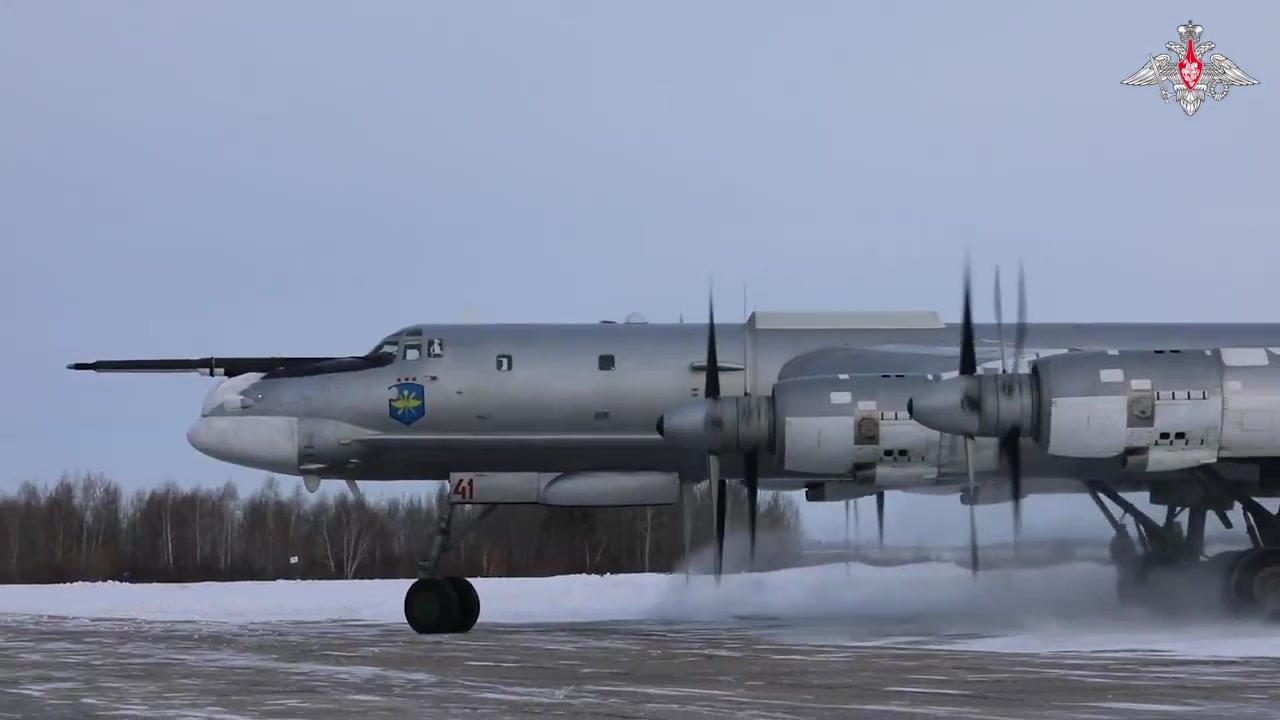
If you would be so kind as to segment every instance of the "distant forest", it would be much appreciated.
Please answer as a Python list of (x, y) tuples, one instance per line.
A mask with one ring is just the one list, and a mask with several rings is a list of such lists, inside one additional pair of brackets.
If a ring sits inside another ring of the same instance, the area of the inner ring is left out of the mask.
[[(289, 492), (272, 476), (246, 498), (230, 483), (216, 489), (183, 489), (172, 483), (126, 496), (118, 484), (97, 474), (64, 477), (50, 487), (24, 483), (15, 493), (0, 494), (0, 583), (47, 583), (76, 581), (183, 582), (244, 580), (414, 577), (416, 564), (435, 537), (440, 512), (447, 505), (447, 484), (403, 483), (407, 487), (430, 487), (425, 494), (383, 499), (358, 499), (335, 481), (324, 491), (309, 495), (297, 480)], [(539, 576), (578, 573), (670, 572), (682, 567), (681, 507), (588, 509), (506, 506), (497, 508), (463, 541), (455, 542), (440, 562), (439, 573), (471, 576)], [(761, 493), (757, 568), (788, 567), (800, 554), (801, 535), (797, 507), (783, 494)], [(713, 532), (712, 507), (706, 482), (694, 492), (693, 556), (708, 555)], [(730, 533), (745, 536), (746, 493), (739, 485), (729, 483)], [(481, 508), (473, 506), (455, 510), (454, 529), (460, 531)], [(744, 540), (735, 541), (725, 571), (742, 562)]]

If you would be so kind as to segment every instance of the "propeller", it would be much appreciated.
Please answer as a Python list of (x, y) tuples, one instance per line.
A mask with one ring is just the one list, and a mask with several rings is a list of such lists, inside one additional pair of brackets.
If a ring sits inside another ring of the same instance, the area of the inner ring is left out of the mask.
[[(964, 274), (962, 330), (959, 376), (970, 377), (977, 375), (977, 366), (971, 303), (971, 275), (968, 259), (966, 258)], [(979, 570), (975, 511), (976, 483), (974, 463), (975, 441), (973, 435), (965, 434), (964, 439), (965, 454), (970, 502), (969, 510), (970, 559), (972, 572), (976, 576)], [(967, 383), (965, 401), (975, 406), (981, 401), (981, 395), (975, 383)]]
[(875, 499), (877, 522), (879, 549), (883, 551), (884, 543), (884, 518), (885, 498), (884, 491), (878, 491), (875, 495)]
[[(751, 563), (754, 568), (759, 508), (760, 451), (765, 447), (772, 418), (769, 398), (751, 398), (748, 384), (744, 396), (721, 397), (720, 368), (715, 324), (713, 295), (709, 292), (706, 354), (704, 366), (704, 386), (702, 397), (669, 409), (658, 418), (655, 427), (657, 434), (673, 445), (706, 454), (707, 475), (713, 495), (715, 538), (715, 574), (718, 582), (723, 573), (723, 558), (728, 496), (725, 479), (721, 473), (720, 457), (724, 452), (743, 456), (743, 483), (748, 495), (748, 523), (751, 551)], [(744, 337), (744, 353), (749, 349)]]
[[(744, 455), (744, 486), (747, 491), (749, 548), (748, 571), (754, 573), (756, 554), (759, 489), (759, 450), (757, 445)], [(744, 397), (750, 397), (750, 370), (747, 325), (748, 319), (746, 289), (744, 285), (743, 300), (743, 337)]]
[[(715, 330), (713, 298), (709, 292), (708, 331), (704, 388), (704, 400), (707, 406), (707, 418), (711, 431), (718, 436), (723, 427), (723, 419), (718, 401), (721, 395), (718, 358)], [(714, 494), (715, 541), (714, 572), (716, 583), (720, 582), (723, 570), (723, 557), (727, 500), (726, 482), (720, 472), (719, 454), (712, 449), (708, 454), (708, 478)], [(754, 512), (751, 522), (754, 524)]]
[[(1025, 272), (1020, 262), (1018, 277), (1018, 304), (1011, 369), (1006, 367), (1005, 361), (1006, 351), (1004, 336), (999, 267), (995, 269), (995, 308), (1001, 356), (1001, 375), (1018, 371), (1018, 363), (1024, 351), (1027, 330), (1026, 311)], [(1012, 502), (1015, 550), (1020, 537), (1021, 525), (1022, 472), (1021, 463), (1021, 444), (1022, 428), (1020, 424), (1013, 424), (999, 439), (998, 449), (1009, 470)], [(1007, 395), (1020, 390), (1021, 386), (1010, 382), (1001, 382), (1001, 392)]]
[(844, 555), (846, 574), (850, 572), (850, 556), (851, 546), (850, 523), (850, 509), (851, 501), (845, 499), (844, 504)]
[[(1007, 362), (999, 268), (995, 275), (995, 312), (1000, 351), (1001, 376), (998, 380), (998, 392), (1003, 396), (1011, 397), (1014, 392), (1021, 392), (1022, 385), (1012, 379), (1011, 372), (1017, 372), (1017, 364), (1024, 351), (1026, 336), (1026, 312), (1025, 273), (1019, 264), (1017, 324), (1014, 333), (1014, 347), (1011, 369)], [(1022, 474), (1020, 444), (1023, 428), (1015, 421), (999, 436), (998, 449), (1009, 470), (1013, 507), (1015, 544), (1020, 536), (1021, 518)], [(972, 314), (970, 265), (966, 258), (964, 273), (964, 291), (959, 376), (971, 377), (977, 375), (977, 361)], [(975, 437), (965, 433), (964, 440), (969, 493), (970, 557), (972, 570), (976, 576), (979, 569), (976, 526), (976, 481), (974, 463)], [(962, 401), (974, 415), (980, 413), (983, 396), (981, 383), (971, 381), (966, 383)], [(996, 397), (997, 405), (1004, 405), (1004, 397)]]

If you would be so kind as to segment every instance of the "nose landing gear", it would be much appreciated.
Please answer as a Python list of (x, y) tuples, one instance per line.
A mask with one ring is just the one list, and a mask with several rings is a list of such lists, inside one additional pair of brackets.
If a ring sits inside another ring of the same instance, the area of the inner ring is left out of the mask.
[(474, 587), (466, 578), (453, 576), (443, 578), (431, 577), (420, 578), (411, 585), (405, 595), (404, 604), (405, 618), (412, 629), (420, 634), (466, 633), (473, 628), (478, 619), (480, 611), (480, 600)]
[[(469, 632), (477, 622), (481, 608), (479, 596), (473, 584), (467, 578), (456, 576), (439, 577), (434, 574), (440, 558), (448, 548), (452, 538), (454, 504), (450, 503), (441, 519), (434, 541), (426, 559), (419, 563), (417, 580), (408, 588), (404, 600), (405, 619), (411, 628), (419, 634), (448, 634)], [(476, 528), (497, 506), (490, 505), (485, 507), (463, 531), (462, 536)]]

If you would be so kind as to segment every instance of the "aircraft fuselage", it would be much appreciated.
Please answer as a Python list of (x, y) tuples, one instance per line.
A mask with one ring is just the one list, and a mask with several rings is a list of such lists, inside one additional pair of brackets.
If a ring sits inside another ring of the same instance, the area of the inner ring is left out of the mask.
[[(189, 436), (201, 451), (227, 461), (284, 474), (372, 480), (446, 479), (455, 472), (541, 472), (658, 470), (702, 475), (705, 457), (672, 446), (656, 433), (655, 423), (665, 412), (702, 394), (707, 335), (706, 324), (576, 324), (422, 325), (405, 329), (385, 341), (398, 354), (395, 361), (380, 367), (299, 377), (247, 374), (229, 379), (210, 393), (199, 421)], [(722, 395), (768, 395), (780, 376), (845, 373), (953, 374), (957, 363), (959, 326), (939, 323), (933, 313), (755, 313), (747, 324), (716, 324)], [(1025, 357), (1071, 350), (1140, 349), (1280, 346), (1280, 324), (1049, 324), (1029, 324)], [(1030, 447), (1025, 457), (1028, 477), (1071, 477), (1081, 469), (1118, 475), (1115, 463), (1050, 457)], [(998, 365), (998, 327), (980, 324), (975, 327), (980, 363)], [(804, 477), (777, 466), (767, 452), (762, 458), (762, 478)], [(236, 445), (274, 434), (273, 448), (238, 451)], [(741, 477), (740, 459), (727, 454), (721, 468), (729, 477)], [(994, 463), (979, 469), (995, 473)]]

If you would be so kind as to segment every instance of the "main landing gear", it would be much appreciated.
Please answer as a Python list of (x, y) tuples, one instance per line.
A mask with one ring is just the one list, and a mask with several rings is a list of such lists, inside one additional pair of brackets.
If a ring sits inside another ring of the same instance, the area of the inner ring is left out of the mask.
[[(470, 631), (478, 620), (481, 605), (477, 591), (468, 579), (456, 576), (440, 577), (435, 575), (436, 568), (452, 537), (454, 506), (451, 502), (442, 518), (433, 544), (427, 558), (418, 564), (418, 578), (407, 590), (404, 600), (405, 618), (410, 627), (419, 634), (465, 633)], [(487, 505), (462, 533), (470, 532), (495, 509), (497, 505)]]
[[(1109, 487), (1093, 480), (1085, 483), (1092, 498), (1116, 532), (1111, 542), (1111, 557), (1117, 568), (1117, 592), (1122, 602), (1157, 610), (1191, 610), (1224, 609), (1238, 616), (1280, 621), (1280, 517), (1270, 512), (1257, 501), (1225, 482), (1209, 482), (1201, 479), (1199, 492), (1190, 493), (1179, 502), (1170, 501), (1163, 524), (1155, 521)], [(1238, 502), (1252, 547), (1242, 550), (1229, 550), (1209, 556), (1205, 554), (1205, 528), (1207, 516), (1212, 511), (1226, 529), (1234, 529), (1227, 512)], [(1101, 498), (1105, 497), (1133, 519), (1137, 544), (1122, 519), (1117, 519)], [(1185, 531), (1177, 520), (1185, 512), (1187, 516)]]

